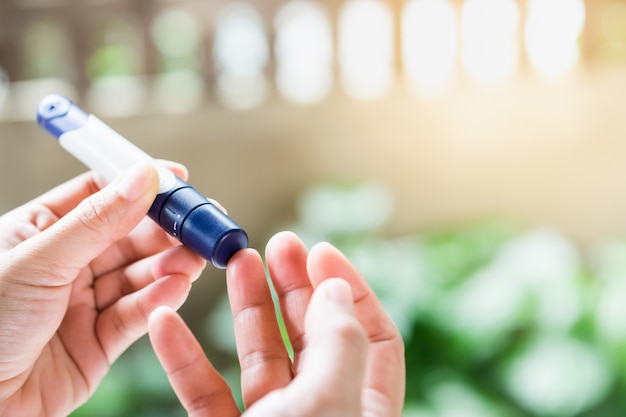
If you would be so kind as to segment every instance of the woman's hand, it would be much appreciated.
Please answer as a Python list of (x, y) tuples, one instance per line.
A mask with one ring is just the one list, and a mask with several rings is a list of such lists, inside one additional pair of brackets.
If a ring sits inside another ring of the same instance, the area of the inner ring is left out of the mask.
[[(369, 286), (351, 264), (337, 249), (326, 243), (317, 244), (309, 253), (295, 235), (285, 232), (277, 235), (267, 244), (266, 257), (270, 275), (280, 301), (280, 306), (294, 353), (293, 363), (283, 344), (261, 258), (258, 253), (250, 249), (240, 251), (231, 260), (227, 268), (228, 293), (234, 318), (237, 347), (242, 374), (242, 388), (247, 417), (362, 417), (399, 417), (402, 412), (405, 383), (404, 350), (400, 335)], [(150, 339), (177, 395), (191, 417), (209, 416), (234, 417), (241, 415), (226, 383), (205, 357), (202, 348), (177, 314), (166, 308), (155, 310), (149, 322)]]
[[(101, 189), (102, 181), (92, 173), (87, 173), (0, 217), (0, 416), (65, 416), (88, 399), (108, 370), (112, 362), (132, 343), (146, 332), (148, 316), (158, 306), (179, 307), (187, 297), (192, 281), (198, 277), (205, 264), (204, 260), (178, 244), (145, 216), (158, 191), (158, 173), (152, 165), (142, 164), (132, 168), (111, 184)], [(185, 169), (178, 165), (170, 165), (181, 176), (186, 177)]]

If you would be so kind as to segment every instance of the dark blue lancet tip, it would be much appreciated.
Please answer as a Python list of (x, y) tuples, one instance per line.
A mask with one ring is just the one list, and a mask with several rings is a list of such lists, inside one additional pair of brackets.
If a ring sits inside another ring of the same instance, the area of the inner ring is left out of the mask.
[(37, 121), (39, 125), (52, 135), (58, 139), (63, 134), (70, 131), (75, 130), (85, 125), (88, 120), (88, 115), (77, 106), (73, 105), (72, 101), (65, 97), (57, 94), (53, 94), (47, 96), (40, 101), (37, 110)]
[(213, 265), (218, 268), (224, 269), (234, 254), (240, 250), (246, 248), (248, 245), (248, 236), (243, 229), (234, 229), (222, 238), (216, 247), (214, 257), (212, 261)]

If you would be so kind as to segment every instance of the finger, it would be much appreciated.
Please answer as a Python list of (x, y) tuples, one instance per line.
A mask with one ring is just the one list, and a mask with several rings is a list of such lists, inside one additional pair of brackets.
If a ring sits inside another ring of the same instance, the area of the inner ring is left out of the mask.
[(96, 306), (97, 310), (104, 310), (119, 299), (138, 290), (163, 277), (174, 274), (179, 274), (187, 276), (191, 282), (196, 281), (206, 264), (205, 260), (190, 250), (182, 246), (177, 246), (155, 256), (142, 259), (132, 264), (110, 272), (103, 276), (97, 278), (93, 284)]
[(400, 416), (404, 397), (405, 368), (404, 363), (404, 348), (402, 340), (397, 329), (385, 311), (374, 293), (365, 280), (341, 252), (328, 243), (321, 243), (316, 245), (311, 249), (308, 260), (308, 271), (314, 286), (318, 286), (330, 278), (339, 277), (348, 282), (352, 289), (356, 314), (368, 337), (370, 344), (368, 366), (366, 376), (366, 386), (370, 389), (381, 394), (378, 398), (370, 397), (371, 402), (364, 401), (370, 412), (375, 416)]
[(262, 259), (258, 253), (250, 248), (236, 253), (227, 266), (227, 287), (233, 316), (238, 355), (241, 368), (241, 381), (244, 405), (248, 407), (269, 392), (287, 385), (292, 379), (291, 363), (278, 326), (275, 309), (265, 274)]
[(200, 345), (183, 321), (173, 310), (164, 307), (154, 310), (149, 319), (149, 337), (155, 353), (166, 373), (174, 391), (190, 417), (211, 416), (236, 417), (240, 415), (238, 408), (232, 396), (229, 386), (209, 362)]
[[(58, 186), (36, 198), (31, 203), (42, 205), (48, 208), (57, 218), (61, 218), (78, 205), (82, 201), (91, 195), (97, 192), (107, 184), (103, 180), (96, 172), (90, 171), (82, 174)], [(177, 175), (185, 180), (188, 176), (188, 171), (184, 165), (171, 161), (159, 160), (158, 162), (171, 170)]]
[(185, 165), (173, 161), (158, 159), (157, 162), (162, 165), (166, 167), (176, 174), (180, 178), (185, 181), (188, 181), (189, 174), (188, 170)]
[(149, 218), (144, 218), (139, 223), (131, 232), (117, 241), (106, 249), (96, 258), (90, 264), (90, 268), (95, 276), (103, 276), (119, 268), (130, 264), (176, 246), (181, 246), (180, 242), (166, 233), (162, 228)]
[(304, 318), (309, 301), (313, 292), (313, 288), (309, 279), (306, 266), (308, 253), (305, 246), (296, 235), (290, 232), (281, 232), (272, 237), (266, 246), (266, 257), (270, 276), (278, 297), (287, 332), (294, 351), (294, 359), (297, 367), (300, 352), (304, 349)]
[(58, 217), (46, 207), (40, 204), (31, 203), (20, 207), (5, 214), (0, 217), (0, 236), (2, 236), (0, 243), (0, 252), (8, 251), (22, 242), (40, 233), (58, 220)]
[(95, 176), (90, 172), (81, 175), (51, 190), (34, 200), (14, 209), (0, 217), (0, 233), (3, 237), (0, 248), (5, 251), (11, 249), (26, 240), (38, 234), (52, 225), (62, 216), (74, 208), (80, 201), (99, 190), (94, 180)]
[[(127, 265), (135, 261), (155, 254), (175, 245), (180, 245), (179, 241), (165, 232), (160, 226), (150, 219), (146, 218), (140, 222), (136, 229), (108, 249), (90, 265), (95, 276), (99, 276), (111, 271), (111, 265), (120, 266)], [(165, 166), (185, 181), (188, 177), (187, 168), (183, 165), (175, 162), (163, 160), (157, 160), (157, 162)]]
[(328, 278), (342, 278), (350, 284), (353, 294), (358, 316), (367, 332), (369, 338), (373, 341), (389, 339), (397, 335), (395, 327), (382, 307), (374, 292), (366, 281), (345, 256), (337, 249), (328, 243), (323, 242), (316, 245), (311, 249), (307, 263), (308, 273), (314, 286), (318, 285)]
[(81, 201), (100, 190), (103, 181), (95, 172), (89, 171), (69, 180), (62, 184), (57, 186), (33, 200), (32, 203), (42, 205), (46, 207), (58, 218), (62, 217), (77, 206)]
[[(45, 230), (74, 208), (83, 200), (98, 191), (105, 185), (103, 179), (93, 172), (86, 172), (54, 188), (30, 202), (7, 213), (0, 217), (0, 233), (4, 238), (0, 245), (0, 251), (5, 251), (34, 236)], [(178, 163), (167, 161), (159, 161), (184, 180), (188, 175), (186, 167)], [(158, 240), (168, 242), (174, 242), (165, 238)]]
[(133, 343), (146, 333), (148, 324), (148, 317), (157, 307), (164, 306), (177, 309), (183, 304), (189, 293), (191, 286), (190, 280), (182, 274), (174, 274), (162, 278), (142, 289), (122, 298), (100, 313), (96, 323), (97, 337), (110, 365)]
[(109, 186), (85, 199), (74, 209), (44, 232), (33, 237), (20, 245), (21, 249), (14, 254), (16, 260), (15, 265), (27, 266), (32, 265), (38, 269), (29, 275), (22, 272), (21, 276), (29, 278), (31, 284), (52, 286), (65, 285), (77, 276), (78, 271), (87, 265), (113, 243), (129, 233), (144, 217), (156, 195), (158, 187), (158, 175), (155, 167), (149, 164), (139, 164), (126, 172)]
[(366, 335), (355, 316), (350, 287), (345, 281), (338, 279), (330, 279), (321, 284), (314, 293), (307, 311), (305, 320), (306, 336), (309, 341), (306, 354), (301, 363), (301, 372), (291, 385), (284, 390), (273, 393), (257, 403), (247, 412), (246, 417), (277, 416), (293, 416), (296, 409), (299, 416), (361, 417), (361, 399), (368, 346)]
[[(344, 281), (337, 279), (329, 279), (320, 285), (314, 293), (308, 308), (305, 322), (306, 332), (309, 344), (300, 375), (302, 385), (318, 388), (318, 394), (322, 399), (333, 398), (333, 401), (321, 410), (317, 409), (317, 415), (326, 415), (331, 412), (337, 415), (348, 416), (361, 416), (361, 393), (365, 371), (368, 345), (366, 335), (355, 316), (350, 286)], [(340, 414), (337, 410), (344, 410)]]

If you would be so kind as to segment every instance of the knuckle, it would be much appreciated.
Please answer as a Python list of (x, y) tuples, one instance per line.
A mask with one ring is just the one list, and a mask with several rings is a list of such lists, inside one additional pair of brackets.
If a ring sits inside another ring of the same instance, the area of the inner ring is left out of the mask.
[(284, 361), (289, 359), (285, 356), (287, 355), (280, 354), (272, 350), (267, 349), (265, 350), (256, 350), (249, 352), (245, 353), (240, 359), (240, 364), (242, 369), (247, 370), (251, 370), (260, 366), (264, 366), (270, 363), (278, 361)]
[(368, 343), (368, 339), (364, 329), (356, 319), (336, 320), (332, 325), (335, 335), (346, 343), (357, 348), (364, 349)]
[(129, 334), (130, 332), (126, 322), (125, 321), (123, 317), (119, 314), (114, 314), (113, 317), (112, 321), (112, 325), (115, 330), (115, 332), (123, 338), (126, 338)]
[(95, 233), (101, 233), (102, 230), (107, 230), (115, 224), (114, 214), (110, 210), (106, 210), (106, 201), (100, 196), (95, 195), (85, 200), (78, 206), (77, 215), (78, 221), (87, 229)]

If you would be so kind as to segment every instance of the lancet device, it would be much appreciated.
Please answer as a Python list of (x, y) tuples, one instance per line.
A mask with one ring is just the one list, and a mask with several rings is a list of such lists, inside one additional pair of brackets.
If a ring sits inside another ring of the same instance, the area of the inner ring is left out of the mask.
[(153, 158), (133, 144), (93, 115), (86, 113), (66, 97), (58, 95), (49, 95), (40, 101), (37, 112), (37, 121), (42, 128), (58, 139), (61, 146), (91, 169), (99, 173), (108, 183), (133, 165), (143, 161), (154, 163), (159, 173), (159, 192), (147, 215), (160, 225), (164, 230), (220, 269), (225, 268), (230, 258), (239, 250), (248, 246), (248, 237), (245, 231), (223, 212), (196, 190), (165, 167), (157, 163)]

